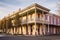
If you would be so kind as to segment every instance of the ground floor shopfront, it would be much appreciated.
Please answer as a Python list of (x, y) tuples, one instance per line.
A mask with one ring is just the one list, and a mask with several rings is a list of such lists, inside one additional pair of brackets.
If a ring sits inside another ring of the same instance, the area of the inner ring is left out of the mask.
[(18, 27), (14, 27), (9, 29), (7, 29), (7, 33), (13, 34), (17, 34), (26, 35), (47, 35), (56, 34), (60, 34), (60, 27), (51, 25), (47, 25), (43, 24), (45, 25), (41, 24), (35, 24), (37, 25), (33, 24), (31, 25), (23, 25)]

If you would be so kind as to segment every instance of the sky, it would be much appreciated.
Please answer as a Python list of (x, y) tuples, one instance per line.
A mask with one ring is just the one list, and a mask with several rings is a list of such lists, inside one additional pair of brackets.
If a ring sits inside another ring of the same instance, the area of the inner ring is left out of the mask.
[(0, 0), (0, 18), (4, 18), (3, 17), (8, 15), (9, 14), (10, 14), (14, 11), (19, 9), (20, 7), (22, 9), (26, 7), (35, 3), (37, 3), (51, 10), (52, 13), (56, 14), (57, 6), (58, 0)]

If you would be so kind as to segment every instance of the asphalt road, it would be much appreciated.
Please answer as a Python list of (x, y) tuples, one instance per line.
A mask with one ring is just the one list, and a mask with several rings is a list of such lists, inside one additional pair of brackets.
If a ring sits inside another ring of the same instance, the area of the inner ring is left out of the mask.
[(26, 36), (14, 35), (3, 35), (5, 36), (0, 36), (0, 40), (60, 40), (60, 35), (56, 35), (46, 36)]

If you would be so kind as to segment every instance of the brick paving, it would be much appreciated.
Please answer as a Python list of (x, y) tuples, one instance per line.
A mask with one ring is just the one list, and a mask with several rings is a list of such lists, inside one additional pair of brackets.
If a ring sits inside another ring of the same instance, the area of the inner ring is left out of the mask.
[(22, 36), (18, 35), (20, 36), (14, 35), (15, 36), (11, 35), (6, 35), (8, 36), (4, 36), (0, 37), (0, 40), (60, 40), (60, 35), (56, 35), (46, 36)]

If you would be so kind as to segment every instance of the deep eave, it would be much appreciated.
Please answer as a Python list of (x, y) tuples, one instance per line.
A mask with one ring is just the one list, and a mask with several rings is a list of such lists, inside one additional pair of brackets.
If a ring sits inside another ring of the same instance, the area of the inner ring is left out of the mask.
[(21, 12), (22, 12), (33, 7), (38, 7), (48, 11), (49, 11), (51, 10), (47, 8), (40, 5), (36, 3), (33, 4), (21, 10)]

